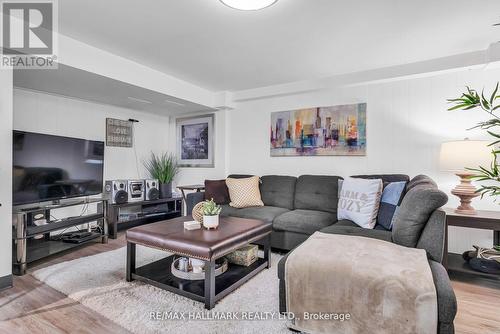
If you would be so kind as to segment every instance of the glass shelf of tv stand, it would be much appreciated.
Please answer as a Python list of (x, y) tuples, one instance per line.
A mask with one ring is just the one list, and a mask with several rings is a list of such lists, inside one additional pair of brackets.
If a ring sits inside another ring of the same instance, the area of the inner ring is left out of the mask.
[[(65, 251), (100, 238), (102, 243), (106, 243), (108, 238), (107, 209), (107, 201), (101, 197), (89, 197), (81, 199), (66, 200), (60, 203), (48, 204), (44, 204), (34, 207), (30, 207), (26, 206), (13, 208), (13, 268), (13, 272), (17, 275), (22, 275), (26, 273), (28, 263)], [(50, 235), (53, 232), (80, 225), (84, 225), (93, 222), (97, 222), (100, 227), (100, 232), (95, 234), (92, 240), (83, 241), (79, 243), (74, 244), (60, 240), (51, 240)], [(66, 217), (59, 219), (51, 220), (51, 211), (63, 208), (86, 205), (92, 203), (97, 204), (97, 212), (70, 217)], [(36, 219), (45, 219), (48, 224), (38, 225), (34, 223)], [(43, 239), (34, 239), (38, 235), (43, 235)], [(38, 218), (38, 216), (43, 216), (43, 218)]]
[(62, 200), (61, 202), (47, 203), (43, 203), (36, 206), (22, 205), (24, 206), (13, 207), (13, 214), (19, 214), (17, 213), (24, 214), (31, 213), (46, 210), (52, 210), (69, 207), (103, 202), (105, 199), (101, 197), (89, 197), (91, 198), (79, 199), (74, 199)]

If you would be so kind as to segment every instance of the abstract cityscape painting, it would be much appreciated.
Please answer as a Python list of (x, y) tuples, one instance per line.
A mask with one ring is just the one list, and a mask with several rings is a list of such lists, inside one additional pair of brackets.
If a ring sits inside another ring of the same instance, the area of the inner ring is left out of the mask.
[(302, 109), (289, 111), (275, 112), (271, 114), (270, 145), (271, 156), (275, 157), (284, 156), (362, 156), (366, 155), (366, 103)]

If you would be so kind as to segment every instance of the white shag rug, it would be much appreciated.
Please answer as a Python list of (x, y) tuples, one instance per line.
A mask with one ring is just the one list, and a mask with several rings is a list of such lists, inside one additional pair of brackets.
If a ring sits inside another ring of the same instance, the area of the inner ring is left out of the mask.
[[(272, 253), (272, 268), (263, 271), (217, 303), (211, 311), (205, 310), (203, 304), (138, 281), (125, 282), (126, 247), (115, 250), (58, 264), (33, 272), (34, 277), (134, 333), (257, 333), (261, 334), (274, 333), (291, 333), (286, 326), (286, 320), (279, 317), (277, 263), (281, 257), (277, 254)], [(164, 257), (167, 253), (148, 248), (137, 246), (137, 267)], [(230, 313), (236, 320), (216, 320), (212, 318)], [(167, 319), (168, 315), (183, 314), (188, 320), (177, 320)], [(151, 312), (161, 312), (163, 320), (151, 319)], [(245, 315), (254, 320), (242, 320)], [(200, 315), (204, 315), (205, 320), (199, 319)], [(211, 320), (205, 319), (212, 316)]]

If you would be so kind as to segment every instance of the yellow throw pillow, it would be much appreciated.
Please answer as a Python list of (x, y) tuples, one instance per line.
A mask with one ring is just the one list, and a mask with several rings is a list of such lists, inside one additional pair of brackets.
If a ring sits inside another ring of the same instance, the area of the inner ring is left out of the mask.
[(264, 203), (262, 201), (259, 188), (259, 182), (260, 178), (257, 176), (241, 179), (229, 178), (226, 179), (226, 184), (228, 188), (231, 202), (229, 204), (231, 207), (240, 208), (260, 206), (264, 206)]

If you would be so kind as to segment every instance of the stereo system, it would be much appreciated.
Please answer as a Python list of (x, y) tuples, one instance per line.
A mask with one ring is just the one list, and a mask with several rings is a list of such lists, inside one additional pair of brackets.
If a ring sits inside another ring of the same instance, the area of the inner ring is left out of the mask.
[(128, 180), (128, 202), (137, 202), (144, 201), (144, 180)]
[(150, 201), (159, 199), (159, 187), (158, 180), (152, 179), (145, 180), (110, 180), (105, 182), (104, 193), (105, 198), (112, 204), (124, 204), (128, 202), (133, 202)]
[(154, 179), (147, 179), (149, 180), (145, 180), (145, 199), (146, 201), (159, 199), (160, 195), (159, 188), (158, 180)]

